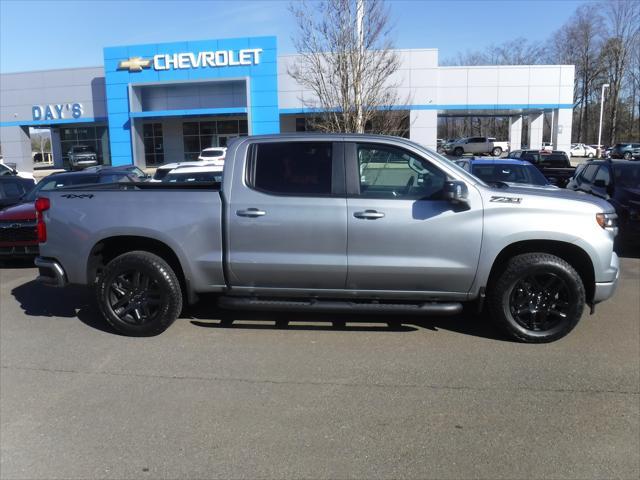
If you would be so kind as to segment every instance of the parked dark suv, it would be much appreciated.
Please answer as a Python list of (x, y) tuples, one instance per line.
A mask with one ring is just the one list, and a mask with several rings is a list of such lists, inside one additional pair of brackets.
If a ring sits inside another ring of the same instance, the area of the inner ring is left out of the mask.
[(640, 241), (640, 163), (633, 162), (605, 160), (598, 160), (579, 165), (574, 176), (566, 187), (570, 189), (586, 192), (605, 199), (613, 205), (619, 217), (620, 239), (624, 241)]
[(630, 160), (640, 155), (640, 143), (617, 143), (612, 149), (610, 154), (611, 158), (616, 159), (623, 159)]

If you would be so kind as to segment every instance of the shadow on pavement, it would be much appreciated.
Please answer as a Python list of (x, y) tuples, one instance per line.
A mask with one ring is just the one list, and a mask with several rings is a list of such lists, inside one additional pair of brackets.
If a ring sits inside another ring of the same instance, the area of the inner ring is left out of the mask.
[(87, 286), (71, 285), (64, 288), (47, 287), (34, 280), (13, 289), (11, 293), (19, 303), (25, 314), (30, 316), (47, 317), (77, 318), (86, 325), (101, 331), (117, 334), (103, 319), (96, 306), (92, 293)]
[(13, 269), (23, 269), (36, 268), (34, 264), (34, 257), (19, 257), (17, 258), (0, 258), (0, 268)]
[[(223, 310), (217, 307), (216, 297), (203, 296), (199, 303), (184, 310), (181, 318), (190, 319), (192, 325), (205, 328), (225, 328), (258, 330), (265, 329), (334, 331), (349, 332), (412, 332), (422, 329), (433, 331), (446, 330), (472, 336), (505, 341), (510, 341), (482, 315), (470, 312), (450, 317), (424, 317), (389, 315), (380, 315), (370, 316), (354, 314), (335, 315), (311, 313), (240, 311)], [(91, 290), (84, 286), (70, 285), (61, 289), (44, 286), (34, 280), (14, 288), (11, 292), (27, 316), (77, 318), (87, 326), (101, 331), (118, 335), (102, 317), (96, 306)]]

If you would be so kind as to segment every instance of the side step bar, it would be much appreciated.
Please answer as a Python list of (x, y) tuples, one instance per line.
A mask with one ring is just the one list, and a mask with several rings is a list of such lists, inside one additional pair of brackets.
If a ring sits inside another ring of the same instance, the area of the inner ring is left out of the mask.
[(219, 299), (219, 306), (223, 308), (241, 310), (246, 309), (251, 310), (274, 311), (290, 311), (332, 313), (394, 314), (421, 315), (455, 315), (461, 313), (463, 308), (461, 303), (451, 302), (443, 303), (433, 302), (411, 303), (384, 303), (344, 301), (336, 300), (293, 300), (261, 299), (253, 297), (242, 297), (226, 296)]

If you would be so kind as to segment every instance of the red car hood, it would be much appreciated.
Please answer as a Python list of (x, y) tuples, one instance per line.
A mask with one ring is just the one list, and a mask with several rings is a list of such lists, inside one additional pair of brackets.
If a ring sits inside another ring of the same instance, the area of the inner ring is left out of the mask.
[(34, 202), (29, 202), (31, 203), (26, 203), (17, 205), (7, 208), (0, 210), (0, 221), (17, 220), (23, 221), (36, 220), (36, 212)]

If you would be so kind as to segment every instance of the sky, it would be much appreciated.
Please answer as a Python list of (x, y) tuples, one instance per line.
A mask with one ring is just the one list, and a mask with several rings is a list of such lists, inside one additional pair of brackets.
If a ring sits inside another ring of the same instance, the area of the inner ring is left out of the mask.
[[(144, 43), (270, 35), (278, 36), (278, 53), (295, 53), (291, 39), (294, 25), (287, 8), (291, 0), (210, 0), (190, 1), (152, 0), (130, 1), (53, 0), (49, 1), (23, 0), (0, 0), (0, 69), (1, 73), (103, 65), (102, 47)], [(521, 37), (533, 40), (544, 40), (562, 26), (583, 1), (564, 0), (387, 0), (395, 29), (393, 35), (396, 48), (438, 48), (441, 61), (461, 53)]]

